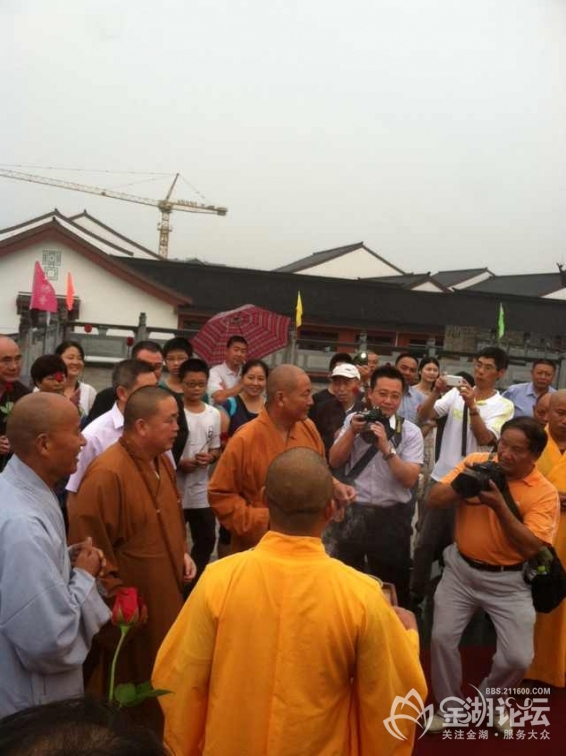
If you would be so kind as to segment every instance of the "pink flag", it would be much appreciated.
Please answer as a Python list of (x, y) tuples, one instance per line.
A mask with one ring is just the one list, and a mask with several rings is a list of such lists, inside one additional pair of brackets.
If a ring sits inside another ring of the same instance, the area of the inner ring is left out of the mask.
[(35, 262), (34, 274), (30, 305), (30, 309), (36, 309), (48, 312), (57, 312), (57, 300), (55, 291), (52, 285), (47, 279), (43, 270), (39, 262)]
[(66, 305), (69, 312), (73, 310), (74, 299), (75, 291), (72, 277), (70, 272), (68, 272), (67, 275), (66, 301)]

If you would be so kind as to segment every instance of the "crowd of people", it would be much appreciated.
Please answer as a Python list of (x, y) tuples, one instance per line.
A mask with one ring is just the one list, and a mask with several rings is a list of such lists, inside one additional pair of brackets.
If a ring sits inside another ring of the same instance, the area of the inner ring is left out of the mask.
[[(509, 360), (501, 347), (485, 347), (474, 356), (472, 371), (447, 376), (437, 358), (404, 352), (383, 365), (375, 352), (335, 353), (330, 361), (327, 387), (313, 394), (309, 375), (292, 364), (270, 368), (260, 359), (249, 359), (245, 337), (231, 336), (222, 365), (208, 366), (181, 336), (164, 344), (142, 340), (112, 371), (112, 386), (97, 392), (82, 380), (86, 357), (80, 342), (66, 341), (31, 364), (29, 388), (21, 380), (22, 356), (16, 341), (0, 335), (0, 725), (0, 743), (26, 721), (45, 723), (40, 705), (52, 706), (54, 723), (82, 711), (103, 719), (105, 713), (67, 702), (87, 693), (103, 701), (121, 632), (110, 620), (113, 599), (121, 587), (136, 587), (147, 605), (147, 622), (128, 637), (113, 673), (119, 681), (147, 682), (170, 693), (129, 709), (129, 721), (152, 729), (148, 754), (163, 741), (171, 754), (277, 754), (411, 754), (416, 725), (413, 716), (400, 720), (401, 739), (386, 725), (396, 698), (413, 694), (425, 702), (428, 691), (419, 659), (418, 613), (433, 605), (431, 656), (432, 695), (439, 708), (427, 731), (442, 732), (450, 716), (446, 700), (461, 697), (462, 671), (458, 646), (464, 629), (478, 607), (488, 613), (497, 635), (497, 650), (480, 690), (512, 689), (526, 677), (566, 687), (566, 609), (563, 603), (551, 613), (537, 616), (523, 575), (526, 563), (548, 544), (566, 561), (566, 481), (566, 391), (554, 389), (555, 365), (544, 358), (532, 364), (532, 381), (499, 391)], [(505, 496), (495, 481), (470, 494), (459, 483), (474, 463), (496, 462), (507, 483)], [(509, 497), (517, 504), (521, 520), (512, 513)], [(511, 723), (502, 716), (498, 726), (506, 730)]]

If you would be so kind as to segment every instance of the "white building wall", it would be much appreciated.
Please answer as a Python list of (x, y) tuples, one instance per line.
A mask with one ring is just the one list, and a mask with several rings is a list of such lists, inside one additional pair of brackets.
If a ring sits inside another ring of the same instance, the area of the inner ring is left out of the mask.
[(312, 275), (333, 277), (347, 279), (353, 279), (374, 277), (390, 275), (399, 275), (399, 271), (361, 248), (344, 255), (297, 272), (304, 275)]
[(550, 299), (559, 300), (566, 300), (566, 288), (563, 288), (556, 291), (546, 295), (542, 298)]
[(443, 293), (441, 289), (437, 286), (432, 283), (433, 282), (428, 281), (412, 289), (414, 291), (422, 291), (436, 293)]
[(460, 290), (465, 289), (484, 281), (492, 277), (492, 274), (487, 271), (485, 271), (469, 279), (467, 279), (451, 287), (454, 290)]
[[(172, 305), (156, 298), (108, 272), (66, 245), (60, 243), (42, 242), (0, 258), (0, 278), (2, 293), (0, 300), (0, 333), (17, 332), (19, 319), (16, 308), (16, 298), (19, 292), (31, 292), (35, 261), (40, 262), (52, 283), (57, 295), (65, 296), (67, 273), (71, 271), (76, 295), (81, 300), (80, 317), (82, 321), (97, 323), (113, 323), (121, 325), (137, 325), (140, 312), (146, 312), (148, 327), (177, 329), (177, 316)], [(54, 264), (50, 266), (44, 262), (44, 252), (52, 252)]]

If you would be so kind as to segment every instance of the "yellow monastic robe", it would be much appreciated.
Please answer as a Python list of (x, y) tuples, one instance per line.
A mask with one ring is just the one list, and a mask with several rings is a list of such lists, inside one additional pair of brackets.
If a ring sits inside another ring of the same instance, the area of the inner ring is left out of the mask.
[[(557, 687), (566, 687), (566, 599), (553, 611), (548, 614), (538, 614), (535, 629), (535, 657), (526, 675), (527, 678), (539, 680)], [(538, 468), (547, 479), (556, 486), (559, 492), (566, 492), (566, 455), (562, 455), (557, 445), (550, 436), (547, 427), (548, 443), (537, 464)], [(558, 530), (554, 544), (557, 553), (562, 563), (566, 565), (566, 513), (562, 510)]]
[[(389, 733), (383, 721), (389, 717), (396, 696), (406, 697), (413, 689), (425, 700), (427, 693), (425, 678), (418, 659), (418, 633), (405, 630), (373, 579), (327, 556), (319, 538), (288, 536), (270, 530), (255, 549), (228, 557), (208, 566), (159, 651), (153, 675), (153, 686), (174, 691), (159, 699), (165, 716), (165, 742), (174, 756), (370, 756), (412, 753), (415, 723), (401, 718), (396, 723), (407, 740), (398, 739)], [(415, 712), (404, 707), (403, 713), (415, 716)]]

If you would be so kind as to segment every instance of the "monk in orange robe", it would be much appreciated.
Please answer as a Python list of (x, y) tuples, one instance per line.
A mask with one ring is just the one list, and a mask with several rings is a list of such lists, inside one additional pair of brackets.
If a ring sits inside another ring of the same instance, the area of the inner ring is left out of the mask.
[[(169, 393), (158, 387), (143, 387), (132, 394), (124, 408), (124, 432), (120, 440), (100, 455), (88, 468), (69, 513), (70, 525), (70, 542), (80, 542), (90, 535), (104, 552), (108, 564), (103, 582), (110, 600), (118, 587), (136, 587), (147, 605), (148, 621), (142, 628), (131, 631), (121, 652), (117, 666), (116, 681), (140, 683), (149, 680), (156, 652), (183, 605), (183, 582), (195, 576), (194, 564), (186, 552), (185, 529), (172, 463), (164, 453), (172, 447), (177, 433), (177, 403)], [(119, 637), (118, 629), (109, 625), (95, 639), (94, 669), (87, 682), (88, 691), (100, 695), (107, 695), (110, 665)], [(131, 709), (131, 714), (160, 733), (162, 728), (162, 716), (154, 699)]]
[[(566, 566), (566, 390), (561, 390), (551, 395), (547, 431), (548, 443), (536, 466), (548, 480), (555, 485), (558, 490), (561, 508), (560, 522), (554, 545), (556, 551), (562, 563)], [(526, 675), (527, 678), (541, 681), (562, 688), (566, 686), (566, 599), (558, 607), (548, 614), (538, 614), (536, 619), (534, 645), (535, 649), (535, 657)]]
[[(310, 379), (304, 371), (292, 365), (277, 366), (270, 374), (267, 383), (267, 401), (257, 418), (242, 426), (230, 440), (218, 463), (209, 485), (209, 498), (211, 506), (221, 524), (231, 532), (231, 549), (233, 553), (255, 546), (269, 528), (269, 513), (262, 496), (268, 467), (275, 457), (291, 447), (306, 447), (325, 457), (324, 445), (316, 426), (308, 417), (308, 411), (313, 403)], [(355, 497), (355, 489), (334, 479), (334, 498), (341, 506), (350, 503)]]
[(269, 507), (271, 528), (255, 548), (208, 565), (159, 651), (153, 675), (153, 686), (173, 691), (159, 700), (165, 714), (165, 744), (174, 756), (407, 756), (413, 751), (417, 712), (422, 709), (428, 691), (419, 661), (417, 624), (412, 613), (389, 605), (377, 581), (326, 555), (320, 536), (334, 512), (333, 480), (323, 457), (310, 449), (293, 448), (276, 457), (267, 471), (265, 499)]

